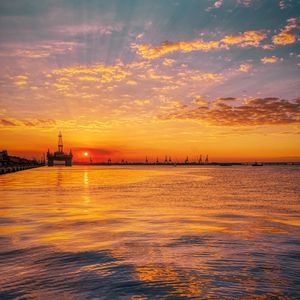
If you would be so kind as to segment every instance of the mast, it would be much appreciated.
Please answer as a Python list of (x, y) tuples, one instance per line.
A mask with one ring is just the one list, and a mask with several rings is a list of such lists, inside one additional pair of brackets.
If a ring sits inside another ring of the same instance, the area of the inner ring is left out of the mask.
[(58, 137), (59, 138), (58, 141), (58, 152), (63, 153), (63, 144), (61, 131), (60, 130)]

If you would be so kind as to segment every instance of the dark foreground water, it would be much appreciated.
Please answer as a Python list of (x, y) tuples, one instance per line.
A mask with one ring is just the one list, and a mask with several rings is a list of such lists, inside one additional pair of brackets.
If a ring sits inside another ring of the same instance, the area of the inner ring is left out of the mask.
[(285, 167), (131, 167), (75, 167), (70, 168), (60, 167), (36, 169), (0, 176), (0, 299), (233, 299), (300, 299), (300, 168), (291, 166)]

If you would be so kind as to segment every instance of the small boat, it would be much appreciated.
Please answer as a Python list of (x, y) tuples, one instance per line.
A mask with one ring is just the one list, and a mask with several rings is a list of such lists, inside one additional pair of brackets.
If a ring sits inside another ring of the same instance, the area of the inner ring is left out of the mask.
[(255, 162), (251, 165), (254, 166), (263, 166), (263, 163), (259, 163)]

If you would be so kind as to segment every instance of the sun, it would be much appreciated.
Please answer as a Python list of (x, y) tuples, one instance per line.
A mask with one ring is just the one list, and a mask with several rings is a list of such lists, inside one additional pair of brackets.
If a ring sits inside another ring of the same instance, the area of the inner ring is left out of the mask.
[(88, 152), (84, 152), (84, 156), (88, 156)]

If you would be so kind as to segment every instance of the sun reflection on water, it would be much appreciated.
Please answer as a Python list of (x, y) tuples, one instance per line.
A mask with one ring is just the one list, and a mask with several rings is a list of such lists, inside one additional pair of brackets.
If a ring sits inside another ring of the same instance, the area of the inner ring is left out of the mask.
[[(277, 295), (287, 298), (296, 296), (297, 270), (297, 251), (295, 247), (299, 241), (299, 192), (296, 188), (300, 178), (299, 169), (266, 168), (259, 170), (240, 168), (158, 168), (105, 168), (83, 166), (70, 169), (61, 167), (42, 168), (1, 177), (0, 226), (0, 283), (6, 296), (12, 294), (12, 286), (21, 293), (35, 297), (44, 293), (48, 299), (55, 298), (64, 291), (69, 291), (67, 297), (86, 296), (115, 299), (122, 295), (128, 298), (141, 297), (146, 299), (161, 298), (225, 298), (233, 294), (238, 298), (261, 297), (260, 290), (267, 297)], [(280, 176), (280, 189), (274, 190), (274, 180)]]

